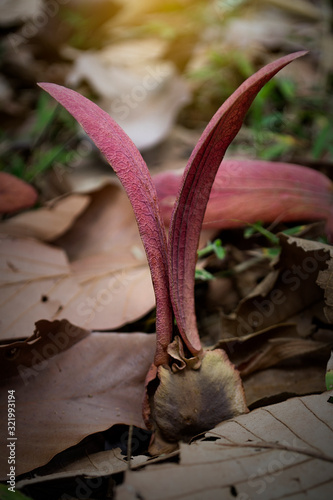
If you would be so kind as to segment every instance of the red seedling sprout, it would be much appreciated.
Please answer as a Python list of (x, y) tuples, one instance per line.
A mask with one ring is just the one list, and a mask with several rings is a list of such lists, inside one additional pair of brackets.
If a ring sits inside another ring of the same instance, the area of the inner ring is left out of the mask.
[[(206, 207), (214, 180), (226, 150), (238, 132), (253, 100), (263, 86), (281, 69), (295, 59), (304, 55), (307, 51), (300, 51), (283, 57), (267, 65), (245, 81), (220, 108), (208, 124), (193, 152), (186, 167), (171, 219), (168, 244), (158, 204), (156, 190), (145, 162), (133, 142), (110, 116), (95, 104), (74, 91), (55, 84), (47, 83), (39, 84), (74, 116), (107, 159), (122, 183), (132, 205), (149, 264), (156, 298), (156, 331), (157, 341), (154, 362), (146, 380), (146, 394), (144, 406), (144, 418), (148, 427), (152, 428), (162, 442), (188, 438), (196, 433), (210, 428), (226, 418), (247, 410), (239, 375), (222, 350), (203, 351), (196, 324), (194, 297), (194, 281), (198, 242)], [(162, 448), (155, 445), (154, 452)]]

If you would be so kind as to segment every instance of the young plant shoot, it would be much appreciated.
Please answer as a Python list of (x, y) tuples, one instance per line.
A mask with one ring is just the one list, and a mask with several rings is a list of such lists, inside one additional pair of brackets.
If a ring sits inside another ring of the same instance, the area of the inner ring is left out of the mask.
[(282, 68), (307, 52), (303, 51), (291, 54), (267, 65), (245, 81), (218, 110), (205, 129), (186, 166), (171, 218), (168, 242), (159, 209), (156, 190), (147, 167), (137, 148), (125, 133), (109, 115), (89, 100), (72, 90), (50, 83), (39, 84), (74, 116), (104, 155), (121, 181), (131, 202), (149, 263), (156, 299), (156, 349), (154, 361), (147, 375), (143, 408), (143, 416), (147, 427), (153, 431), (150, 450), (154, 454), (173, 449), (179, 440), (188, 440), (195, 435), (210, 429), (222, 421), (247, 411), (242, 383), (238, 372), (231, 363), (223, 349), (204, 350), (201, 345), (196, 323), (194, 295), (195, 268), (199, 238), (206, 207), (214, 180), (227, 148), (238, 132), (253, 100), (263, 86)]

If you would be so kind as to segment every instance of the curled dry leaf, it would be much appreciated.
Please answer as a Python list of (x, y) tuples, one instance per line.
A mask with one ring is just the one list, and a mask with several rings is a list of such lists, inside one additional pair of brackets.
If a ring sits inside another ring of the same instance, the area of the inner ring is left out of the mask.
[[(145, 377), (153, 356), (155, 341), (155, 336), (137, 333), (130, 334), (90, 333), (63, 320), (54, 322), (42, 321), (37, 324), (35, 334), (24, 343), (18, 342), (0, 347), (1, 367), (1, 391), (6, 395), (8, 390), (14, 390), (17, 403), (16, 412), (17, 429), (16, 476), (45, 464), (56, 454), (76, 444), (89, 434), (105, 430), (117, 423), (132, 424), (142, 428), (141, 404)], [(0, 406), (1, 425), (1, 446), (6, 450), (7, 438), (7, 399), (2, 398)], [(0, 459), (0, 469), (4, 475), (7, 468), (7, 456), (3, 452)]]
[(0, 172), (0, 214), (9, 214), (24, 209), (32, 207), (36, 203), (38, 196), (37, 192), (34, 187), (22, 180), (6, 172)]
[[(329, 233), (333, 231), (333, 186), (331, 181), (323, 174), (310, 168), (293, 164), (255, 160), (245, 160), (227, 159), (221, 164), (214, 181), (207, 206), (203, 223), (205, 228), (209, 227), (223, 229), (243, 226), (249, 223), (254, 223), (259, 220), (268, 223), (286, 221), (327, 220)], [(162, 172), (153, 177), (160, 203), (162, 216), (166, 225), (170, 224), (172, 210), (179, 188), (183, 174), (183, 170)]]

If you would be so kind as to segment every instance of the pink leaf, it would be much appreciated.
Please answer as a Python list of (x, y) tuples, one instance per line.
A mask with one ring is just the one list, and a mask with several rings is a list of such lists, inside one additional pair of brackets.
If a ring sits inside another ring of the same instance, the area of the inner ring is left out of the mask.
[(156, 316), (157, 346), (155, 360), (158, 365), (168, 361), (166, 349), (172, 338), (172, 312), (168, 287), (167, 252), (166, 237), (158, 206), (156, 191), (147, 167), (141, 155), (131, 140), (112, 118), (95, 104), (73, 90), (50, 83), (40, 83), (39, 86), (45, 90), (69, 111), (81, 125), (107, 159), (121, 181), (131, 202), (137, 221), (141, 237), (146, 251), (155, 292), (157, 312)]
[[(268, 223), (283, 221), (298, 221), (328, 219), (333, 219), (333, 185), (329, 178), (314, 169), (294, 164), (256, 160), (237, 160), (229, 159), (222, 162), (219, 168), (214, 181), (205, 213), (203, 224), (205, 228), (225, 229), (244, 226), (248, 223), (253, 223), (259, 220)], [(172, 211), (181, 182), (182, 176), (182, 170), (161, 172), (153, 177), (160, 204), (161, 213), (165, 224), (169, 226)]]
[(281, 58), (267, 65), (245, 81), (220, 108), (209, 123), (202, 135), (191, 156), (185, 170), (181, 187), (174, 208), (171, 220), (168, 249), (169, 255), (169, 282), (172, 304), (180, 334), (192, 354), (200, 352), (201, 346), (196, 324), (194, 301), (194, 280), (197, 248), (202, 224), (206, 207), (215, 176), (227, 148), (238, 132), (245, 116), (252, 102), (259, 91), (276, 73), (293, 60), (307, 53), (302, 51)]

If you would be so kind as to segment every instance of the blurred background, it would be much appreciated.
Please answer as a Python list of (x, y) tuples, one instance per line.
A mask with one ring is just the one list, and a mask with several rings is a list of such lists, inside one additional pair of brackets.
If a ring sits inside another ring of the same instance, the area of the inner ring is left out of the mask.
[(0, 103), (1, 125), (0, 170), (9, 172), (34, 185), (39, 194), (39, 203), (63, 193), (93, 185), (99, 175), (107, 175), (110, 169), (74, 120), (37, 86), (38, 81), (53, 82), (73, 88), (96, 102), (118, 122), (133, 140), (144, 156), (150, 169), (158, 170), (183, 166), (204, 127), (221, 104), (248, 76), (268, 62), (288, 53), (306, 49), (310, 54), (294, 62), (265, 86), (253, 104), (244, 126), (229, 150), (228, 155), (240, 157), (289, 161), (318, 168), (332, 178), (333, 136), (333, 44), (332, 3), (328, 0), (181, 0), (0, 0), (1, 48)]

